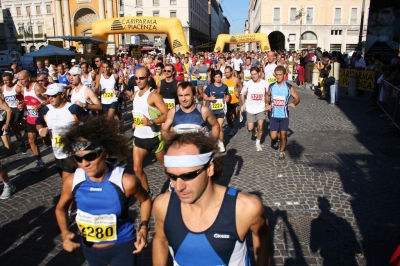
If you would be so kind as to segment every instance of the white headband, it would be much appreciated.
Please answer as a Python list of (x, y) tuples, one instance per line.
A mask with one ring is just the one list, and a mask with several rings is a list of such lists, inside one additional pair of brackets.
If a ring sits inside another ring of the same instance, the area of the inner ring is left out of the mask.
[(173, 156), (164, 155), (164, 166), (167, 167), (177, 168), (181, 167), (183, 168), (199, 166), (204, 165), (213, 160), (213, 151), (208, 153), (195, 155), (191, 155)]

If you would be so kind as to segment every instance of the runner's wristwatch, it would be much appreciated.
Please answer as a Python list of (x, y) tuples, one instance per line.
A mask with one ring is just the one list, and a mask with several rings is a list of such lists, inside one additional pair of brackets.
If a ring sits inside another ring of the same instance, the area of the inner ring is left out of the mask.
[(141, 227), (146, 227), (149, 232), (150, 228), (150, 225), (148, 221), (142, 221), (139, 226), (139, 231)]

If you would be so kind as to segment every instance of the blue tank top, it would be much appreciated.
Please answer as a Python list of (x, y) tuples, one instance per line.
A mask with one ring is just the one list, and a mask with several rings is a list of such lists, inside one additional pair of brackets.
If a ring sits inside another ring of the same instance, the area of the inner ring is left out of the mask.
[(67, 73), (63, 74), (65, 75), (59, 75), (58, 79), (58, 83), (62, 84), (69, 85), (70, 83), (67, 76)]
[(185, 124), (201, 126), (202, 127), (206, 125), (206, 123), (203, 118), (201, 112), (201, 104), (197, 104), (196, 108), (191, 112), (190, 113), (186, 113), (181, 110), (180, 105), (176, 105), (175, 108), (175, 113), (172, 125), (174, 127), (178, 125)]
[[(130, 198), (125, 197), (124, 189), (122, 183), (122, 179), (125, 169), (121, 167), (117, 167), (107, 164), (110, 171), (106, 177), (102, 182), (94, 182), (90, 180), (83, 170), (79, 168), (75, 171), (73, 183), (72, 192), (76, 202), (77, 208), (77, 214), (76, 221), (79, 229), (86, 240), (97, 244), (110, 243), (124, 243), (135, 239), (136, 233), (133, 220), (128, 213)], [(99, 224), (97, 223), (103, 219), (105, 222)], [(114, 218), (115, 223), (111, 220)], [(113, 240), (109, 239), (116, 238)]]
[(292, 86), (292, 85), (286, 82), (281, 83), (283, 84), (279, 88), (276, 82), (271, 84), (270, 84), (269, 88), (271, 91), (271, 105), (272, 103), (271, 117), (278, 118), (285, 118), (289, 117), (288, 102), (291, 95), (290, 94), (290, 90)]
[(204, 266), (205, 265), (225, 265), (229, 266), (238, 265), (250, 266), (250, 261), (248, 255), (246, 241), (241, 241), (237, 233), (235, 218), (236, 206), (236, 202), (238, 191), (233, 188), (227, 188), (220, 210), (215, 221), (208, 229), (200, 233), (195, 233), (188, 230), (183, 221), (181, 213), (181, 202), (174, 191), (171, 195), (164, 224), (164, 231), (167, 237), (172, 257), (178, 265)]
[[(190, 71), (189, 77), (190, 75), (190, 82), (197, 84), (197, 78), (195, 79), (193, 79), (192, 70), (193, 72), (194, 67), (192, 64), (190, 67), (189, 73)], [(198, 74), (198, 71), (196, 71), (195, 74)]]

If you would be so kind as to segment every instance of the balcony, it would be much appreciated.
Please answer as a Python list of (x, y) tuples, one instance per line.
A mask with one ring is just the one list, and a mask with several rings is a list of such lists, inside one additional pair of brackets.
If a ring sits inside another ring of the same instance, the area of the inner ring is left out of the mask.
[(30, 40), (34, 39), (37, 40), (45, 40), (46, 38), (46, 34), (40, 33), (36, 34), (19, 34), (14, 36), (19, 40), (29, 39)]

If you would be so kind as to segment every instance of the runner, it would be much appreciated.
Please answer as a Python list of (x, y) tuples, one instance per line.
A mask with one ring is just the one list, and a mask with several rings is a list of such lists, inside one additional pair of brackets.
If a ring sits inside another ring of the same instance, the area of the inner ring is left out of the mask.
[(110, 62), (107, 61), (102, 64), (103, 70), (104, 70), (102, 74), (96, 76), (96, 80), (95, 89), (98, 95), (101, 95), (101, 99), (102, 109), (104, 113), (109, 119), (113, 119), (116, 113), (118, 102), (118, 93), (119, 95), (118, 83), (121, 82), (117, 74), (111, 74), (111, 67)]
[[(197, 85), (200, 95), (200, 97), (203, 97), (203, 91), (206, 87), (208, 83), (208, 74), (210, 70), (209, 65), (205, 64), (205, 59), (204, 55), (200, 55), (199, 60), (199, 64), (195, 66), (191, 73), (192, 75), (196, 76), (197, 80)], [(205, 106), (205, 103), (202, 104)]]
[(221, 186), (215, 183), (222, 175), (223, 164), (222, 157), (215, 158), (216, 141), (212, 138), (207, 138), (201, 133), (176, 134), (166, 145), (165, 166), (165, 172), (174, 185), (175, 191), (161, 194), (155, 199), (153, 211), (156, 223), (155, 234), (152, 246), (152, 262), (154, 266), (167, 266), (169, 250), (175, 265), (250, 265), (246, 241), (247, 232), (251, 231), (256, 265), (269, 266), (271, 254), (271, 240), (264, 216), (264, 207), (261, 201), (257, 196), (244, 193), (232, 188)]
[(162, 97), (168, 109), (170, 109), (174, 107), (178, 102), (177, 97), (177, 88), (178, 82), (175, 78), (174, 80), (175, 73), (175, 69), (173, 65), (171, 64), (165, 64), (164, 69), (165, 79), (161, 80), (157, 89), (158, 92)]
[(190, 73), (191, 62), (190, 64), (189, 59), (186, 55), (184, 58), (183, 66), (184, 70), (184, 81), (189, 81), (190, 77), (189, 76), (191, 72)]
[[(260, 142), (263, 132), (263, 127), (266, 116), (265, 107), (267, 102), (265, 96), (268, 91), (268, 86), (266, 82), (261, 79), (261, 75), (259, 67), (252, 67), (250, 71), (251, 75), (251, 81), (245, 82), (241, 94), (241, 108), (243, 113), (246, 109), (247, 117), (247, 128), (249, 132), (253, 132), (255, 130), (254, 123), (257, 123), (257, 132), (254, 132), (256, 139), (256, 151), (262, 151), (261, 143)], [(248, 59), (245, 60), (248, 61)]]
[(38, 84), (43, 85), (41, 86), (46, 89), (53, 83), (49, 82), (51, 81), (51, 77), (49, 77), (49, 75), (45, 73), (42, 73), (37, 76), (36, 81)]
[(239, 53), (236, 53), (234, 58), (232, 60), (234, 71), (234, 73), (235, 77), (239, 77), (241, 74), (244, 62), (242, 60)]
[(5, 148), (9, 150), (12, 150), (17, 149), (17, 153), (18, 152), (20, 151), (19, 146), (22, 146), (22, 142), (15, 142), (11, 143), (11, 140), (9, 135), (10, 127), (10, 121), (12, 121), (12, 117), (13, 115), (12, 110), (3, 99), (4, 98), (0, 97), (0, 133), (1, 139)]
[(175, 70), (175, 81), (176, 79), (179, 83), (180, 82), (184, 81), (184, 66), (181, 61), (180, 57), (177, 56), (176, 58), (176, 62), (174, 66)]
[(240, 92), (242, 88), (242, 83), (237, 78), (233, 76), (233, 71), (232, 67), (228, 66), (225, 69), (225, 77), (226, 78), (221, 81), (228, 87), (228, 91), (230, 96), (229, 100), (227, 102), (227, 112), (226, 114), (227, 122), (231, 130), (229, 134), (230, 136), (234, 136), (238, 130), (234, 128), (233, 120), (238, 118), (239, 96)]
[(37, 166), (30, 171), (34, 172), (38, 172), (46, 168), (46, 164), (42, 161), (40, 151), (36, 143), (37, 134), (36, 127), (36, 121), (41, 108), (49, 103), (49, 100), (43, 95), (46, 91), (40, 84), (31, 81), (31, 78), (29, 72), (25, 70), (23, 70), (18, 73), (18, 79), (22, 87), (24, 87), (24, 99), (27, 109), (27, 125), (28, 139), (30, 147), (37, 161)]
[(2, 181), (4, 185), (3, 191), (1, 195), (0, 194), (0, 199), (7, 199), (11, 197), (16, 188), (9, 180), (8, 174), (7, 173), (4, 169), (1, 162), (0, 163), (0, 181)]
[(102, 106), (99, 100), (93, 90), (82, 84), (81, 76), (82, 78), (82, 72), (81, 68), (77, 67), (73, 67), (69, 72), (71, 79), (71, 85), (73, 86), (71, 98), (71, 103), (75, 104), (86, 110), (97, 111), (101, 110)]
[(64, 66), (61, 64), (59, 64), (57, 68), (57, 73), (58, 83), (63, 84), (67, 90), (71, 88), (68, 75), (69, 76), (68, 72), (66, 72)]
[(94, 61), (96, 68), (96, 74), (98, 75), (103, 73), (104, 71), (103, 66), (102, 66), (105, 61), (103, 57), (99, 56), (95, 56), (97, 57), (94, 57)]
[(212, 82), (204, 91), (203, 97), (205, 101), (210, 101), (210, 108), (217, 119), (220, 127), (219, 132), (219, 141), (218, 146), (221, 153), (226, 151), (224, 144), (224, 136), (223, 125), (225, 117), (226, 107), (226, 102), (228, 102), (230, 98), (227, 85), (222, 83), (222, 74), (220, 70), (215, 70), (215, 71), (212, 77)]
[(147, 177), (143, 169), (143, 162), (148, 152), (154, 152), (157, 159), (161, 165), (164, 165), (163, 159), (164, 153), (164, 142), (161, 136), (160, 125), (165, 122), (168, 110), (160, 94), (151, 91), (149, 86), (150, 74), (149, 69), (142, 67), (135, 72), (135, 78), (139, 91), (135, 93), (133, 103), (133, 110), (134, 124), (135, 128), (133, 145), (134, 171), (139, 178), (143, 186), (152, 197), (153, 195), (148, 184)]
[(193, 83), (187, 82), (183, 82), (178, 85), (177, 93), (179, 104), (169, 111), (165, 122), (162, 128), (162, 136), (164, 140), (169, 140), (175, 133), (179, 134), (189, 132), (208, 132), (207, 123), (211, 126), (211, 136), (216, 139), (219, 137), (220, 127), (215, 117), (209, 108), (195, 103), (196, 88)]
[(251, 57), (247, 57), (244, 64), (242, 78), (243, 81), (246, 82), (250, 81), (252, 79), (251, 70), (252, 69), (251, 64)]
[(80, 79), (81, 77), (81, 83), (91, 90), (93, 90), (94, 86), (94, 82), (96, 79), (96, 74), (94, 73), (89, 73), (88, 63), (84, 62), (80, 64), (81, 74)]
[[(282, 66), (278, 66), (275, 70), (275, 76), (277, 81), (269, 86), (269, 90), (266, 96), (267, 110), (271, 112), (270, 123), (270, 127), (271, 147), (277, 150), (278, 148), (278, 131), (280, 131), (280, 145), (279, 160), (285, 160), (285, 150), (287, 142), (287, 133), (289, 126), (289, 111), (288, 106), (294, 109), (300, 101), (300, 99), (294, 87), (290, 84), (283, 80), (286, 73), (286, 69)], [(289, 99), (291, 95), (295, 100), (289, 104)]]
[(264, 68), (264, 73), (263, 78), (264, 76), (265, 81), (267, 81), (268, 85), (272, 84), (272, 83), (276, 82), (276, 78), (274, 75), (274, 71), (277, 66), (277, 65), (274, 60), (275, 60), (275, 53), (273, 52), (268, 52), (267, 55), (267, 62)]
[[(70, 252), (82, 246), (84, 256), (90, 265), (135, 265), (135, 255), (143, 250), (147, 245), (147, 238), (151, 209), (151, 199), (141, 185), (137, 178), (124, 172), (124, 168), (112, 166), (105, 161), (108, 156), (118, 157), (127, 157), (129, 150), (126, 144), (128, 140), (120, 129), (119, 124), (116, 120), (100, 116), (88, 121), (82, 125), (77, 123), (60, 139), (64, 144), (63, 152), (72, 155), (79, 167), (74, 174), (67, 177), (63, 185), (60, 199), (56, 207), (56, 217), (61, 233), (64, 250)], [(74, 199), (77, 207), (76, 223), (81, 233), (81, 243), (72, 242), (75, 236), (69, 229), (67, 217), (67, 208)], [(140, 201), (140, 210), (141, 222), (136, 232), (132, 217), (128, 214), (129, 204), (132, 196)]]

